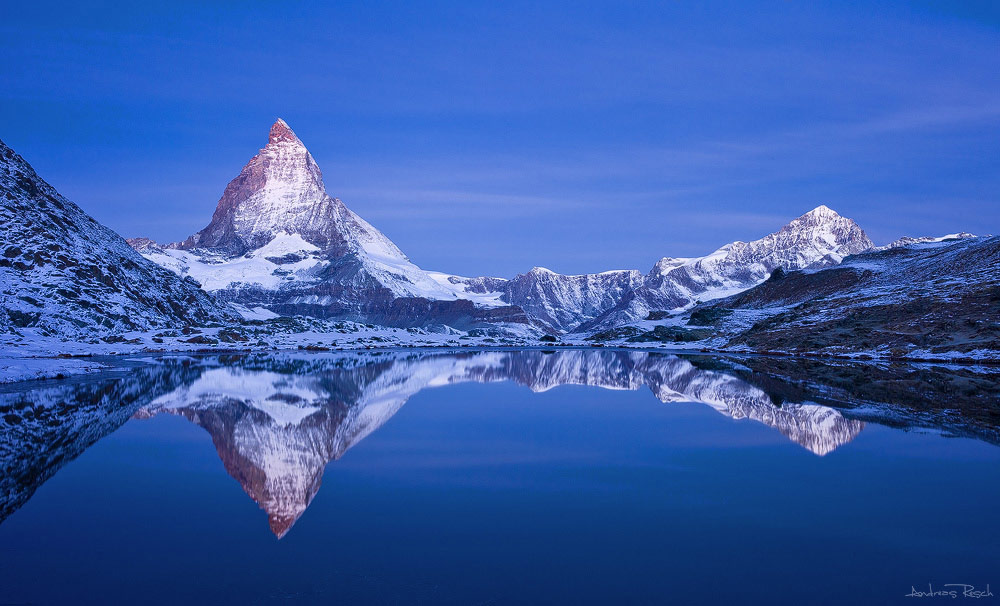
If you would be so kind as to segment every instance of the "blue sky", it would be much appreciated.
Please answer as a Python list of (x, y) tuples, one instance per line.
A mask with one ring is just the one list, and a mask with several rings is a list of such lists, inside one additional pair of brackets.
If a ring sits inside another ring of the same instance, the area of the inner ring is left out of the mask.
[(3, 0), (0, 41), (0, 137), (29, 160), (43, 177), (101, 221), (126, 236), (144, 235), (163, 241), (181, 239), (206, 225), (226, 184), (264, 143), (274, 118), (284, 117), (310, 149), (324, 172), (327, 189), (393, 239), (421, 267), (465, 274), (512, 275), (538, 265), (569, 273), (633, 267), (646, 271), (661, 256), (701, 255), (731, 240), (757, 238), (821, 203), (857, 220), (879, 244), (903, 235), (935, 235), (962, 230), (1000, 234), (1000, 10), (988, 2), (862, 3), (727, 2), (653, 3), (432, 2), (185, 4), (17, 3)]

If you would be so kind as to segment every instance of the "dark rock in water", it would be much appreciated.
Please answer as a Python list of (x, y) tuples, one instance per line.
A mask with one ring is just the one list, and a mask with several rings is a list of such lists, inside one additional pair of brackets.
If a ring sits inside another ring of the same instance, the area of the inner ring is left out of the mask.
[(585, 338), (585, 340), (598, 342), (605, 341), (611, 341), (634, 336), (642, 332), (639, 328), (632, 326), (626, 326), (609, 329), (595, 333)]
[(202, 335), (197, 335), (183, 341), (187, 343), (196, 344), (215, 345), (219, 343), (219, 340), (213, 337)]

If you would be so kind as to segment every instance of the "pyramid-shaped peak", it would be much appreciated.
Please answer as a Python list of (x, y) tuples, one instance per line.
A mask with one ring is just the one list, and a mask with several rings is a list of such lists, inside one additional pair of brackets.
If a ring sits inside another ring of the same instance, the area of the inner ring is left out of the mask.
[(297, 136), (283, 119), (278, 118), (271, 127), (269, 134), (269, 144), (280, 142), (290, 142), (301, 143)]

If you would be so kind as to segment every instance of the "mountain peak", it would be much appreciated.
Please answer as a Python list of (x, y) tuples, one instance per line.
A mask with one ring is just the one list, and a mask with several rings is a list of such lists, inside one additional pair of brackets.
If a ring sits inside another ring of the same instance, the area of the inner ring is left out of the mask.
[(270, 128), (269, 137), (269, 144), (281, 142), (285, 142), (302, 143), (284, 120), (279, 117)]
[(828, 218), (835, 218), (842, 217), (837, 212), (825, 205), (821, 204), (803, 215), (801, 217)]
[[(840, 255), (855, 254), (872, 248), (873, 244), (864, 231), (855, 221), (841, 215), (825, 205), (821, 205), (793, 220), (776, 232), (757, 242), (767, 242), (780, 248), (789, 251), (801, 250), (803, 246), (816, 252), (823, 251)], [(801, 269), (802, 267), (792, 264), (782, 269)], [(753, 246), (755, 242), (747, 244)]]
[(545, 267), (538, 266), (534, 266), (528, 273), (530, 274), (537, 275), (549, 275), (557, 273)]

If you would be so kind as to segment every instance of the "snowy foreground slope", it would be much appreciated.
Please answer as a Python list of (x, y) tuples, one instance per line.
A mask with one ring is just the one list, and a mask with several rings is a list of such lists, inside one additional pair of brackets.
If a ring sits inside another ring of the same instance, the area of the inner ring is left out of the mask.
[(180, 278), (138, 255), (117, 233), (101, 225), (41, 179), (24, 159), (0, 140), (0, 331), (27, 336), (47, 335), (68, 338), (96, 336), (131, 330), (146, 330), (225, 321), (233, 315), (192, 282)]

